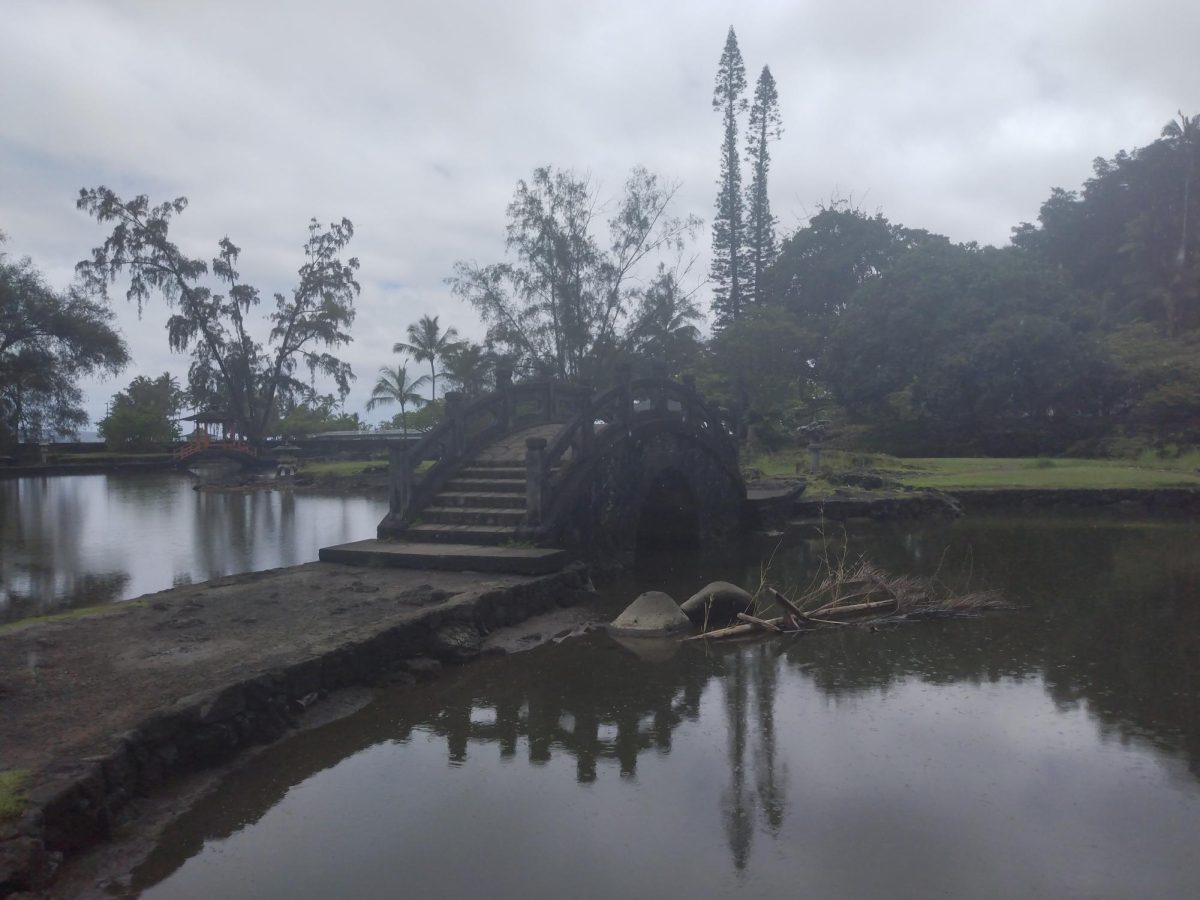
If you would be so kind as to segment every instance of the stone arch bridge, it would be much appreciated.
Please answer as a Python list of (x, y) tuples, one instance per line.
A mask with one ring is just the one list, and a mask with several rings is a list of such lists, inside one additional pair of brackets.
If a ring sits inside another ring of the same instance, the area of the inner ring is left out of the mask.
[(632, 559), (638, 547), (665, 542), (717, 547), (739, 530), (745, 495), (735, 442), (722, 418), (697, 392), (690, 377), (679, 383), (660, 374), (636, 379), (625, 366), (612, 387), (602, 391), (553, 380), (512, 381), (510, 372), (497, 372), (498, 389), (468, 402), (451, 391), (444, 420), (414, 444), (394, 444), (389, 448), (390, 510), (378, 527), (378, 539), (322, 549), (320, 558), (328, 561), (524, 572), (551, 571), (573, 557), (607, 561)]

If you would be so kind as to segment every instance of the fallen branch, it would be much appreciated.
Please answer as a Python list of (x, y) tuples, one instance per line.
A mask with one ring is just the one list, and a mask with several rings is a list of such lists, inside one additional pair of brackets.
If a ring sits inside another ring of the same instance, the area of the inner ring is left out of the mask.
[(748, 614), (743, 612), (739, 612), (736, 617), (741, 621), (775, 633), (781, 633), (782, 629), (777, 624)]
[(806, 622), (809, 617), (802, 609), (773, 588), (767, 588), (777, 604), (785, 608), (797, 622)]
[[(756, 624), (739, 624), (696, 634), (684, 639), (688, 641), (707, 639), (717, 639), (734, 637), (757, 633), (761, 633), (762, 629)], [(784, 622), (784, 617), (767, 620), (760, 620), (777, 627)]]
[(852, 615), (876, 611), (887, 608), (898, 609), (899, 603), (895, 597), (889, 599), (849, 605), (830, 604), (815, 611), (812, 615), (831, 616)]

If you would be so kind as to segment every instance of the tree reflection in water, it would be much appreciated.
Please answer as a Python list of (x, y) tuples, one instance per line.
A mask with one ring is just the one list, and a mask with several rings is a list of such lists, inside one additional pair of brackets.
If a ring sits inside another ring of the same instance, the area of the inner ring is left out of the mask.
[[(524, 756), (536, 767), (563, 755), (574, 761), (576, 782), (590, 786), (610, 773), (633, 779), (645, 754), (668, 754), (680, 729), (712, 728), (717, 716), (725, 749), (724, 784), (708, 784), (735, 870), (748, 868), (756, 833), (781, 835), (788, 815), (788, 761), (805, 760), (804, 728), (786, 706), (811, 693), (835, 706), (916, 684), (937, 686), (1037, 682), (1061, 709), (1081, 705), (1104, 734), (1152, 748), (1158, 758), (1181, 758), (1190, 769), (1163, 767), (1173, 777), (1200, 779), (1200, 560), (1192, 553), (1199, 530), (1192, 526), (1112, 524), (1000, 517), (932, 528), (877, 530), (859, 545), (892, 570), (960, 569), (969, 552), (976, 582), (999, 586), (1027, 609), (972, 621), (926, 622), (873, 633), (851, 628), (788, 641), (716, 647), (683, 646), (667, 661), (642, 660), (602, 634), (504, 659), (487, 659), (447, 677), (445, 686), (382, 694), (378, 701), (344, 722), (290, 739), (257, 764), (231, 775), (223, 789), (186, 816), (139, 875), (142, 884), (156, 883), (197, 852), (206, 840), (227, 836), (262, 818), (293, 786), (369, 747), (388, 742), (410, 742), (417, 732), (443, 742), (451, 766), (471, 767), (473, 755), (493, 746), (506, 761)], [(780, 724), (787, 717), (789, 745), (781, 747)]]

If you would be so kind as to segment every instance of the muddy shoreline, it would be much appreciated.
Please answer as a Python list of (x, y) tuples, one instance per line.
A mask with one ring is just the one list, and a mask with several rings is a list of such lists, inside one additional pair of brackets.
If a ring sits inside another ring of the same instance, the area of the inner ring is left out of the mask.
[(250, 748), (277, 740), (342, 691), (390, 677), (408, 683), (489, 652), (502, 652), (534, 643), (515, 638), (516, 644), (487, 643), (488, 636), (544, 612), (574, 605), (593, 596), (587, 570), (579, 565), (544, 577), (363, 568), (314, 563), (171, 589), (73, 618), (18, 622), (0, 629), (1, 769), (28, 771), (24, 814), (0, 823), (0, 894), (50, 888), (65, 859), (107, 841), (126, 824), (138, 827), (140, 806), (181, 778), (229, 764)]

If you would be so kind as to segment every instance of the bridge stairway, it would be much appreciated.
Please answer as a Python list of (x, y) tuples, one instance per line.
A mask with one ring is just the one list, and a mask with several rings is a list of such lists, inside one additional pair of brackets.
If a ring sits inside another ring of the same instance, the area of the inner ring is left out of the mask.
[(551, 425), (522, 430), (481, 451), (475, 458), (466, 462), (413, 520), (397, 541), (366, 540), (320, 550), (320, 560), (413, 568), (427, 568), (527, 574), (544, 574), (562, 569), (569, 557), (565, 550), (519, 544), (519, 529), (525, 518), (526, 496), (526, 470), (523, 455), (526, 437), (551, 437), (558, 426)]

